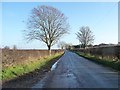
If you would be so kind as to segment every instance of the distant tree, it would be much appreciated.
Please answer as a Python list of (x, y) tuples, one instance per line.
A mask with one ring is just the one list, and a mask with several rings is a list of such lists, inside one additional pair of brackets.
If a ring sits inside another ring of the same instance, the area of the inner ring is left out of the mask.
[(65, 49), (71, 49), (72, 48), (72, 44), (70, 43), (66, 43), (65, 45)]
[(17, 46), (15, 45), (13, 45), (13, 49), (16, 50), (17, 48)]
[(79, 32), (76, 33), (77, 37), (77, 38), (84, 48), (88, 45), (91, 45), (94, 41), (94, 36), (92, 32), (88, 26), (84, 27), (84, 26), (80, 28)]
[(94, 47), (92, 46), (94, 45), (91, 44), (87, 45), (87, 47)]
[(77, 49), (80, 48), (80, 45), (73, 45), (72, 47), (73, 49)]
[(9, 46), (5, 46), (5, 47), (3, 48), (7, 50), (11, 48)]
[(60, 49), (65, 49), (65, 46), (67, 44), (63, 41), (62, 41), (58, 43), (58, 47), (62, 48)]
[(35, 40), (33, 39), (39, 40), (43, 42), (47, 45), (49, 51), (50, 49), (51, 51), (51, 46), (53, 46), (60, 38), (62, 36), (67, 33), (68, 33), (69, 25), (67, 22), (67, 19), (63, 13), (57, 9), (53, 7), (49, 6), (38, 6), (38, 7), (33, 9), (32, 12), (31, 16), (28, 20), (27, 27), (28, 25), (28, 30), (24, 31), (27, 33), (25, 35), (28, 40), (30, 41), (31, 40)]

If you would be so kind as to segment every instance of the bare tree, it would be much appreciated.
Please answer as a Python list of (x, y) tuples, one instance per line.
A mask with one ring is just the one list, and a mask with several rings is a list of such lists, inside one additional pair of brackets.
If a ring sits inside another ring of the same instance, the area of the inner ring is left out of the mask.
[(4, 48), (5, 50), (9, 50), (11, 48), (9, 46), (5, 46)]
[(29, 19), (28, 20), (27, 27), (28, 25), (28, 30), (24, 31), (27, 33), (25, 34), (26, 38), (30, 41), (35, 39), (38, 40), (39, 40), (43, 42), (47, 45), (49, 51), (50, 49), (51, 51), (51, 46), (53, 46), (60, 38), (62, 36), (67, 33), (68, 33), (69, 25), (67, 22), (67, 19), (63, 13), (57, 9), (50, 6), (38, 6), (38, 7), (33, 9), (32, 12), (32, 13)]
[(65, 46), (66, 49), (70, 50), (72, 47), (72, 43), (66, 43)]
[(81, 44), (82, 44), (84, 48), (88, 45), (92, 44), (94, 40), (94, 36), (92, 32), (88, 26), (84, 27), (84, 26), (80, 28), (79, 32), (76, 33), (77, 37), (77, 38)]
[(60, 49), (65, 49), (66, 43), (63, 41), (62, 41), (58, 43), (58, 47), (62, 48)]
[(17, 46), (15, 45), (13, 45), (13, 50), (17, 50)]

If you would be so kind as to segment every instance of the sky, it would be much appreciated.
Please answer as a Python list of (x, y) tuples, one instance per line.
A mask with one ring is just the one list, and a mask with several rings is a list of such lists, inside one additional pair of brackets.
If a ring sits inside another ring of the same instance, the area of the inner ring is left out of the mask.
[[(15, 2), (3, 2), (2, 5), (2, 26), (1, 25), (0, 28), (2, 27), (2, 43), (1, 47), (8, 46), (12, 48), (14, 44), (15, 46), (16, 44), (17, 48), (24, 49), (47, 49), (47, 46), (43, 42), (35, 40), (31, 42), (28, 43), (24, 38), (23, 30), (26, 30), (26, 23), (28, 19), (31, 14), (31, 10), (35, 7), (43, 5), (51, 6), (58, 9), (59, 10), (63, 13), (64, 13), (67, 18), (68, 16), (68, 21), (70, 25), (70, 27), (69, 34), (64, 35), (60, 40), (61, 41), (63, 41), (67, 43), (71, 43), (74, 45), (76, 45), (80, 43), (76, 37), (76, 34), (82, 26), (89, 26), (91, 30), (95, 36), (94, 45), (96, 44), (105, 43), (109, 44), (110, 43), (117, 44), (118, 42), (118, 3), (116, 2)], [(52, 49), (54, 49), (58, 48), (58, 45), (57, 44), (53, 46)]]

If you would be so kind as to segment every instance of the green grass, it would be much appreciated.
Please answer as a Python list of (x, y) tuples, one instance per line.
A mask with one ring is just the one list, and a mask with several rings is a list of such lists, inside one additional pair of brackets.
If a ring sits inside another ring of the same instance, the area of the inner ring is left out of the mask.
[(8, 67), (2, 70), (2, 75), (0, 72), (0, 76), (1, 74), (2, 76), (0, 79), (5, 80), (9, 80), (17, 77), (26, 74), (24, 73), (28, 73), (37, 69), (39, 69), (43, 67), (47, 66), (48, 63), (57, 58), (61, 56), (63, 53), (59, 54), (57, 54), (46, 57), (39, 59), (28, 60), (28, 61), (22, 64), (18, 64), (13, 66)]
[(116, 70), (119, 70), (120, 72), (120, 60), (118, 61), (107, 60), (98, 58), (98, 57), (93, 56), (89, 54), (79, 53), (81, 52), (74, 52), (77, 54), (87, 59), (95, 62), (99, 64), (103, 64), (102, 65), (110, 67)]

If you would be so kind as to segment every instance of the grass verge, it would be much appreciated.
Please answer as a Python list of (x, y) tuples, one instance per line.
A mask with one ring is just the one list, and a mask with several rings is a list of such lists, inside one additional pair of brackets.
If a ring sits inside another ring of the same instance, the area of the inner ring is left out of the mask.
[(110, 67), (116, 70), (119, 70), (120, 72), (120, 61), (116, 61), (108, 60), (100, 59), (96, 57), (89, 54), (85, 54), (80, 52), (74, 52), (77, 54), (80, 56), (81, 56), (87, 59), (95, 62), (99, 64), (103, 64), (102, 65)]
[(18, 64), (13, 66), (8, 67), (2, 70), (2, 78), (0, 78), (4, 81), (7, 81), (13, 79), (14, 79), (23, 75), (29, 73), (38, 69), (44, 68), (45, 67), (49, 67), (47, 66), (51, 65), (52, 61), (58, 58), (64, 54), (62, 53), (58, 54), (57, 54), (46, 57), (40, 59), (32, 60), (28, 60), (28, 62), (22, 64)]

